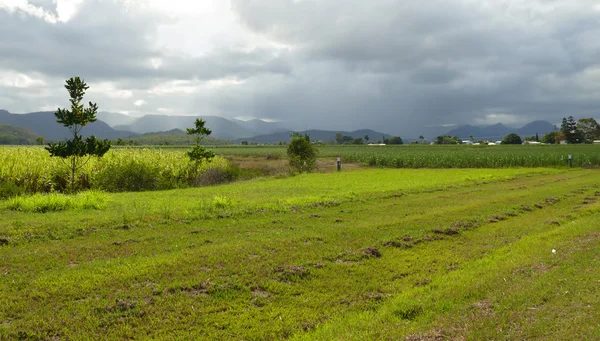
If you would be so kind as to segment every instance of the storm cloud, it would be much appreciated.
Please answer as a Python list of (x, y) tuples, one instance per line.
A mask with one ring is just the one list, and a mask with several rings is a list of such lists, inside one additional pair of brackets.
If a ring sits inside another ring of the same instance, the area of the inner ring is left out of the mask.
[(150, 0), (0, 0), (0, 107), (13, 112), (50, 110), (66, 105), (63, 80), (78, 74), (90, 84), (89, 99), (97, 102), (102, 110), (133, 114), (179, 114), (261, 118), (284, 121), (288, 126), (342, 130), (370, 128), (408, 137), (419, 136), (426, 127), (459, 124), (493, 124), (499, 122), (517, 125), (541, 118), (557, 124), (563, 116), (598, 117), (600, 102), (600, 7), (595, 0), (493, 0), (370, 1), (348, 0), (206, 0), (197, 2)]

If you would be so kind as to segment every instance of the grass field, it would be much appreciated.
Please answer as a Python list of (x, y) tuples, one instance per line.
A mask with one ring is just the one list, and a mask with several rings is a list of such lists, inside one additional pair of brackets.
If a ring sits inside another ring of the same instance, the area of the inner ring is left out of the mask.
[[(69, 204), (84, 198), (34, 196), (0, 201), (0, 339), (49, 340), (182, 339), (231, 340), (444, 340), (574, 340), (600, 339), (600, 235), (597, 223), (600, 217), (600, 173), (595, 170), (534, 168), (449, 170), (375, 169), (252, 180), (222, 186), (139, 193), (92, 193), (85, 198), (86, 204)], [(16, 206), (47, 207), (43, 214), (16, 210)]]
[[(320, 148), (320, 157), (329, 158), (340, 156), (344, 162), (361, 163), (373, 166), (400, 168), (495, 168), (518, 167), (568, 167), (568, 155), (573, 156), (573, 167), (600, 167), (600, 145), (520, 145), (482, 146), (452, 145), (392, 145), (384, 146), (328, 145)], [(220, 155), (253, 156), (257, 157), (272, 156), (285, 157), (286, 151), (285, 146), (214, 146), (214, 150)]]

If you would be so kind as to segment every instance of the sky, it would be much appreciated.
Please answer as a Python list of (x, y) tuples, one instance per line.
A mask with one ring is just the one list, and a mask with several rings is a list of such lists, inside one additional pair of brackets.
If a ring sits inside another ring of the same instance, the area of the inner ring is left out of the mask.
[(69, 105), (64, 83), (68, 77), (81, 76), (90, 86), (85, 99), (97, 103), (101, 110), (135, 116), (150, 114), (215, 116), (282, 121), (291, 128), (345, 130), (369, 128), (392, 134), (415, 135), (423, 127), (502, 123), (517, 126), (539, 119), (557, 123), (565, 116), (600, 118), (600, 2), (591, 0), (166, 0), (0, 0), (0, 108), (16, 113), (52, 110)]

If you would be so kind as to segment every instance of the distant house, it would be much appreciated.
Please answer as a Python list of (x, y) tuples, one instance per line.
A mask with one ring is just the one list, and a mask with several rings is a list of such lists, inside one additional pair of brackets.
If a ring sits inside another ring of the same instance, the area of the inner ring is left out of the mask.
[(541, 142), (533, 141), (526, 141), (522, 144), (536, 145), (540, 145), (542, 144)]
[(462, 144), (467, 144), (469, 145), (474, 143), (470, 140), (464, 140), (463, 139)]
[(593, 143), (594, 144), (600, 145), (600, 140), (594, 140)]

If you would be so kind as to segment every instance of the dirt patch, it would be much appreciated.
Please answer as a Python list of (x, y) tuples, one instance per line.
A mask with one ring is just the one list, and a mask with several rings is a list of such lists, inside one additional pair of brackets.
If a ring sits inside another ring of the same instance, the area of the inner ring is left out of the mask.
[(376, 248), (368, 248), (364, 250), (363, 249), (363, 253), (369, 257), (379, 258), (382, 256), (378, 249)]
[(489, 223), (495, 223), (506, 220), (507, 218), (505, 216), (499, 215), (495, 215), (491, 217), (487, 220), (488, 222)]
[(553, 225), (560, 226), (560, 223), (558, 221), (552, 220), (550, 220), (545, 222), (547, 223), (545, 224), (549, 225)]
[(0, 238), (0, 246), (4, 246), (9, 244), (9, 240), (5, 238)]
[(462, 228), (467, 229), (472, 228), (477, 226), (479, 224), (475, 221), (457, 221), (451, 224), (453, 225), (450, 225), (454, 228)]
[(291, 265), (292, 266), (278, 266), (275, 270), (280, 280), (290, 282), (296, 281), (307, 278), (310, 274), (310, 270), (304, 267)]
[(521, 211), (530, 212), (534, 210), (529, 206), (525, 205), (524, 206), (523, 204), (520, 208)]
[(440, 229), (436, 229), (432, 231), (437, 234), (450, 235), (458, 235), (460, 232), (459, 228), (453, 227), (452, 228)]
[(473, 308), (477, 309), (479, 312), (485, 315), (489, 315), (489, 314), (493, 313), (493, 308), (494, 308), (493, 304), (490, 301), (486, 300), (482, 300), (484, 301), (480, 301), (473, 304)]

